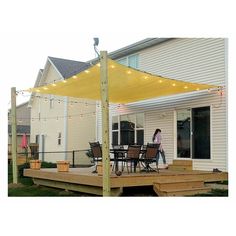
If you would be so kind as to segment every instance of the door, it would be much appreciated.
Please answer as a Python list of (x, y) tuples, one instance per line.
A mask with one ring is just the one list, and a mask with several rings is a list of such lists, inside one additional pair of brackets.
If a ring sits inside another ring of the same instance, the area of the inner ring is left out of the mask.
[(182, 158), (205, 159), (210, 159), (210, 107), (208, 106), (206, 107), (201, 107), (197, 108), (177, 110), (177, 114), (177, 158)]
[(192, 111), (192, 158), (195, 159), (210, 159), (210, 107), (201, 107), (199, 108), (193, 108)]
[(182, 110), (178, 110), (177, 113), (177, 157), (180, 158), (190, 158), (191, 156), (191, 132), (191, 109), (184, 109)]

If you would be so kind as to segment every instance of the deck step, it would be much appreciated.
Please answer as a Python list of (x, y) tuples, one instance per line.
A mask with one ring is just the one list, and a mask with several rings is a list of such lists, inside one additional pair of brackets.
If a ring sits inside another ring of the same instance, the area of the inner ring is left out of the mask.
[(185, 189), (189, 189), (200, 188), (204, 187), (204, 182), (200, 180), (182, 180), (184, 181), (178, 180), (175, 180), (167, 182), (162, 181), (160, 182), (156, 182), (153, 184), (157, 185), (158, 189), (161, 191), (177, 189), (180, 190)]
[(173, 160), (173, 165), (180, 166), (192, 166), (192, 160)]
[(173, 160), (173, 163), (171, 164), (169, 164), (169, 169), (172, 170), (187, 171), (192, 170), (192, 160)]
[(177, 165), (169, 164), (168, 167), (169, 170), (173, 170), (186, 171), (192, 170), (192, 166), (183, 166)]
[(198, 194), (203, 193), (207, 193), (211, 191), (211, 188), (209, 187), (192, 188), (181, 189), (175, 189), (160, 191), (162, 190), (158, 189), (157, 185), (154, 185), (153, 188), (155, 192), (156, 192), (158, 196), (185, 196)]

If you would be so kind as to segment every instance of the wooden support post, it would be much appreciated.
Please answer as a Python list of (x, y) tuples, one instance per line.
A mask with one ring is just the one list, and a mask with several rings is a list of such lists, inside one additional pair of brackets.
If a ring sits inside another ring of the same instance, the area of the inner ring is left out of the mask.
[(107, 60), (107, 51), (101, 51), (100, 54), (100, 60), (101, 68), (100, 66), (101, 88), (101, 95), (102, 115), (102, 152), (103, 156), (102, 160), (103, 164), (103, 196), (110, 196), (111, 192), (110, 185), (110, 168), (109, 147), (109, 107), (108, 86), (108, 81)]
[(11, 122), (12, 140), (12, 160), (13, 178), (13, 183), (16, 184), (18, 183), (18, 179), (17, 162), (17, 133), (16, 114), (16, 89), (17, 88), (13, 87), (11, 89)]

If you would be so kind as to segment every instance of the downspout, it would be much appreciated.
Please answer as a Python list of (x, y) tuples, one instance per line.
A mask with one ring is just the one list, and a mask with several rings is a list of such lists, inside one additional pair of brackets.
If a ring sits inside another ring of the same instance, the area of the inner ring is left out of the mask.
[(64, 149), (65, 151), (64, 156), (64, 160), (67, 160), (68, 156), (67, 158), (67, 151), (66, 153), (68, 146), (68, 117), (67, 119), (68, 113), (68, 97), (65, 97), (64, 100)]

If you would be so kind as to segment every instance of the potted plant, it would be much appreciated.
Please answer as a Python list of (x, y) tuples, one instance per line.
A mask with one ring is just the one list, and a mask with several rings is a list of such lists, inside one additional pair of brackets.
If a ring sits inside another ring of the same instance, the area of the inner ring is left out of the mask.
[[(101, 162), (100, 161), (97, 165), (97, 171), (98, 175), (103, 175), (103, 163)], [(110, 174), (112, 170), (112, 163), (110, 163)]]
[(30, 160), (30, 169), (39, 170), (41, 167), (41, 161), (39, 160)]
[(69, 161), (57, 161), (57, 171), (60, 172), (68, 172), (69, 170), (69, 163), (70, 165)]
[(94, 164), (93, 154), (92, 153), (91, 149), (90, 149), (88, 150), (87, 150), (86, 154), (88, 157), (89, 158), (90, 158), (91, 163)]

